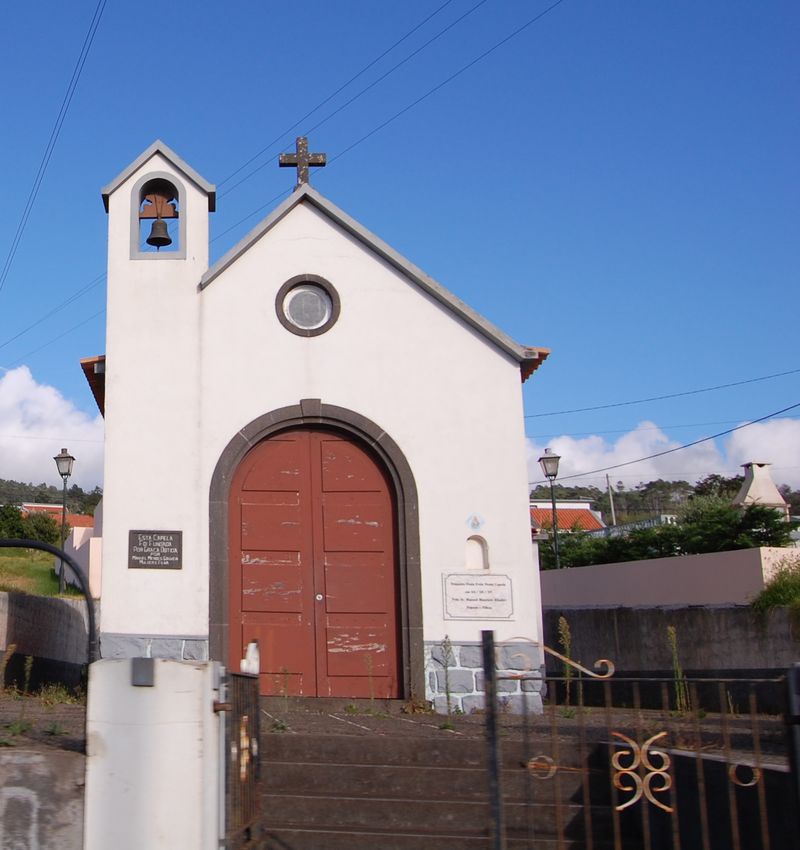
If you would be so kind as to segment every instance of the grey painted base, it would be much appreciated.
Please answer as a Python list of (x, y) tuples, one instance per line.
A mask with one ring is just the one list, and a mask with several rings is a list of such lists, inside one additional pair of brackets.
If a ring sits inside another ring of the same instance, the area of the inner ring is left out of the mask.
[[(425, 642), (426, 695), (438, 713), (448, 713), (448, 689), (450, 711), (470, 713), (485, 709), (484, 678), (482, 660), (482, 646), (478, 643), (451, 643), (448, 656), (442, 642)], [(541, 714), (543, 710), (542, 697), (543, 682), (538, 651), (530, 643), (501, 644), (497, 647), (498, 675), (497, 688), (501, 711), (517, 714), (524, 713)]]
[(102, 658), (117, 659), (121, 658), (148, 657), (190, 661), (209, 661), (207, 636), (166, 635), (137, 635), (100, 632), (100, 654)]

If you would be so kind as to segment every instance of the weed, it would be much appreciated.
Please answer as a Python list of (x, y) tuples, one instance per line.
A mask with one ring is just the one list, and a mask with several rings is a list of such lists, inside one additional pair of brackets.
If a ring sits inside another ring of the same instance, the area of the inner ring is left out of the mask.
[(30, 691), (30, 684), (34, 659), (32, 655), (25, 656), (24, 669), (24, 678), (23, 693), (27, 695)]
[(406, 714), (429, 714), (433, 713), (433, 708), (430, 701), (420, 699), (414, 695), (401, 707), (401, 713)]
[[(560, 616), (558, 622), (558, 627), (559, 643), (563, 649), (563, 653), (566, 657), (571, 659), (571, 633), (568, 621), (564, 616)], [(563, 663), (565, 691), (565, 702), (566, 706), (570, 706), (570, 695), (571, 681), (573, 674), (573, 667), (569, 664)]]
[(32, 724), (22, 718), (7, 724), (5, 728), (13, 735), (17, 736), (24, 734), (32, 728)]
[(560, 715), (564, 718), (568, 719), (572, 719), (576, 716), (577, 712), (575, 708), (567, 705), (560, 710)]
[(344, 713), (348, 715), (354, 715), (358, 714), (358, 708), (355, 704), (351, 703), (344, 706)]
[(374, 689), (373, 666), (373, 661), (372, 654), (368, 653), (365, 658), (367, 670), (369, 690), (370, 707), (374, 706)]
[(449, 716), (444, 722), (439, 725), (439, 729), (447, 731), (452, 731), (455, 729), (455, 725), (452, 721)]
[(271, 725), (271, 731), (276, 732), (286, 732), (289, 728), (287, 723), (283, 720), (279, 718), (274, 718)]
[(284, 712), (288, 714), (289, 704), (289, 673), (288, 668), (282, 667), (280, 672), (281, 678), (280, 692), (284, 702)]
[(41, 686), (37, 694), (38, 698), (42, 705), (49, 708), (59, 705), (67, 704), (72, 705), (82, 704), (85, 700), (83, 694), (79, 691), (73, 690), (62, 684), (58, 683), (50, 683)]
[(800, 559), (789, 557), (783, 557), (778, 563), (778, 568), (774, 573), (763, 589), (755, 598), (752, 603), (753, 608), (757, 613), (764, 614), (775, 607), (788, 606), (796, 614), (800, 609)]
[(58, 722), (54, 721), (45, 728), (45, 734), (53, 736), (59, 736), (65, 734), (66, 731), (64, 727), (59, 724)]
[(0, 689), (4, 689), (5, 679), (5, 671), (8, 663), (16, 650), (16, 644), (13, 643), (8, 645), (2, 656), (0, 659)]
[(445, 635), (444, 639), (441, 644), (443, 661), (441, 662), (444, 670), (444, 684), (446, 700), (446, 710), (449, 723), (451, 722), (452, 712), (452, 702), (449, 675), (449, 670), (454, 660), (454, 656), (452, 650), (452, 645), (448, 635)]
[(735, 716), (739, 714), (737, 705), (733, 701), (732, 695), (729, 689), (726, 689), (726, 698), (728, 711), (731, 715)]
[(691, 711), (691, 701), (688, 688), (688, 684), (679, 659), (677, 641), (677, 631), (675, 626), (671, 625), (667, 627), (667, 638), (671, 653), (672, 658), (673, 678), (676, 709), (678, 713), (682, 714)]

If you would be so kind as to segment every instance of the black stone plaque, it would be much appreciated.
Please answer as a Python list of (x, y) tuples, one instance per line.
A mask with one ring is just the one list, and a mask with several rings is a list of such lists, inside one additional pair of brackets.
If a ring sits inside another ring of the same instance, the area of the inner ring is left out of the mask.
[(182, 531), (141, 530), (130, 530), (129, 535), (129, 560), (128, 567), (132, 569), (182, 569)]

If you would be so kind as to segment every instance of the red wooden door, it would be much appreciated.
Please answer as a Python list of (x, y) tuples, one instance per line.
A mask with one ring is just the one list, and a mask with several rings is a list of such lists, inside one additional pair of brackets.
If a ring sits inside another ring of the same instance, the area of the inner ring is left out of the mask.
[(236, 670), (245, 645), (254, 638), (260, 642), (262, 694), (351, 697), (400, 697), (395, 515), (389, 480), (374, 458), (356, 442), (333, 432), (299, 429), (281, 433), (258, 444), (245, 458), (232, 479), (229, 516), (230, 564), (230, 663)]

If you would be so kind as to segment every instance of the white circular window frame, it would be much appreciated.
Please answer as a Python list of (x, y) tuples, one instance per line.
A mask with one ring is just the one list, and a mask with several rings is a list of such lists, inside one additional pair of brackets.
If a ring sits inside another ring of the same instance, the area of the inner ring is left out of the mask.
[[(319, 276), (311, 274), (302, 274), (294, 277), (284, 283), (277, 293), (275, 305), (277, 317), (282, 325), (288, 330), (298, 336), (309, 337), (320, 335), (330, 329), (338, 319), (340, 311), (340, 301), (337, 291), (330, 282)], [(291, 294), (297, 290), (306, 290), (315, 288), (321, 289), (326, 295), (330, 308), (327, 318), (317, 327), (305, 328), (293, 322), (289, 314), (288, 306)]]

